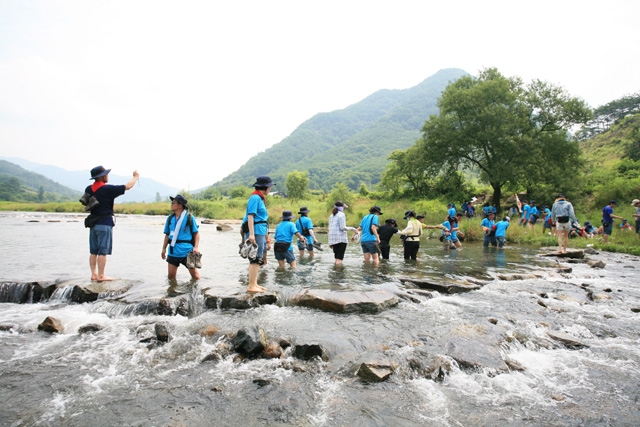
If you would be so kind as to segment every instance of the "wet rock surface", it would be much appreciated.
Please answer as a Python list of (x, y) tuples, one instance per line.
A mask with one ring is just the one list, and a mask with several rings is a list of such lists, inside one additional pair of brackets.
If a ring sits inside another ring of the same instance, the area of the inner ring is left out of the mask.
[(396, 369), (397, 365), (389, 361), (376, 361), (372, 362), (366, 362), (361, 364), (356, 375), (362, 380), (366, 382), (381, 382), (387, 380), (393, 373)]
[(48, 315), (42, 323), (38, 325), (38, 330), (45, 332), (52, 333), (60, 333), (64, 331), (62, 323), (57, 319)]
[(221, 294), (212, 288), (204, 291), (204, 298), (206, 307), (210, 309), (221, 309), (225, 310), (229, 309), (244, 310), (264, 305), (276, 304), (278, 300), (276, 295), (273, 293), (268, 291), (260, 294), (251, 294), (244, 292), (234, 292)]
[(454, 294), (468, 292), (480, 289), (480, 286), (472, 284), (447, 282), (437, 282), (432, 280), (418, 279), (417, 278), (401, 277), (399, 280), (404, 283), (412, 284), (422, 289), (427, 289), (436, 291), (447, 294)]
[(365, 291), (363, 292), (351, 291), (309, 290), (293, 298), (292, 302), (295, 306), (314, 308), (329, 312), (344, 313), (352, 313), (356, 312), (367, 313), (376, 313), (394, 306), (398, 304), (399, 300), (396, 296), (386, 291)]
[(266, 344), (266, 339), (264, 330), (257, 326), (240, 329), (233, 338), (231, 342), (233, 343), (234, 350), (242, 355), (249, 357), (255, 357), (261, 354), (265, 348)]

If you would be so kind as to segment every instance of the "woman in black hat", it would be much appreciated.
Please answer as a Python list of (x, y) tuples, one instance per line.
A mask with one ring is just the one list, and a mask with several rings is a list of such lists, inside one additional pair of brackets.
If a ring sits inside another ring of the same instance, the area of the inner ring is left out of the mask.
[(264, 292), (264, 288), (257, 283), (259, 268), (264, 262), (263, 255), (271, 248), (267, 241), (268, 231), (268, 214), (266, 206), (266, 197), (269, 193), (270, 189), (275, 183), (267, 176), (259, 176), (253, 185), (255, 189), (248, 201), (245, 216), (243, 220), (243, 230), (245, 230), (245, 240), (248, 240), (249, 244), (258, 244), (257, 255), (255, 258), (249, 258), (250, 263), (248, 272), (249, 280), (247, 292), (252, 293), (260, 293)]

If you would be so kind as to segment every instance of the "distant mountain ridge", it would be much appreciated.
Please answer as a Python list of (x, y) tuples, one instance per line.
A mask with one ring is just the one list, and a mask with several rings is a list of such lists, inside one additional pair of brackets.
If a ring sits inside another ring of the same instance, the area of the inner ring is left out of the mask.
[[(82, 193), (87, 185), (91, 184), (89, 169), (81, 171), (69, 171), (56, 166), (41, 164), (18, 158), (12, 158), (0, 156), (1, 159), (41, 175), (67, 187), (74, 193), (78, 193), (78, 198)], [(123, 195), (117, 198), (117, 203), (130, 202), (151, 202), (155, 201), (158, 192), (162, 200), (166, 200), (167, 197), (178, 193), (180, 189), (161, 183), (150, 178), (142, 177), (139, 184), (137, 184)], [(132, 179), (132, 175), (124, 176), (110, 173), (110, 184), (118, 185), (125, 184)], [(46, 187), (44, 191), (50, 191)]]
[(61, 184), (41, 174), (27, 170), (21, 166), (5, 160), (0, 160), (0, 175), (17, 178), (21, 184), (29, 188), (34, 191), (38, 191), (42, 187), (43, 191), (56, 194), (68, 198), (79, 198), (82, 193)]
[(287, 174), (294, 170), (310, 172), (310, 187), (329, 191), (335, 183), (343, 182), (355, 190), (363, 183), (371, 187), (379, 182), (386, 165), (388, 154), (397, 149), (407, 149), (420, 135), (420, 129), (431, 114), (437, 114), (437, 98), (449, 83), (468, 73), (459, 69), (443, 69), (412, 88), (399, 90), (380, 90), (357, 103), (340, 110), (327, 113), (320, 113), (303, 123), (289, 136), (265, 151), (252, 157), (239, 169), (213, 185), (227, 189), (242, 185), (251, 185), (257, 176), (268, 175), (276, 182), (284, 184)]

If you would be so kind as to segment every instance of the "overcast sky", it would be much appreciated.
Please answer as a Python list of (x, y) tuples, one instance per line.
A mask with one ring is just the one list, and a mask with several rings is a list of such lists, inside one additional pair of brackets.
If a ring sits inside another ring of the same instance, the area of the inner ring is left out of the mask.
[(626, 1), (354, 1), (255, 0), (243, 1), (46, 1), (0, 0), (0, 154), (87, 172), (99, 163), (124, 176), (138, 168), (143, 182), (145, 176), (181, 188), (194, 190), (218, 181), (244, 164), (250, 157), (281, 141), (303, 122), (317, 113), (345, 108), (380, 89), (404, 89), (416, 85), (442, 68), (460, 68), (474, 75), (484, 67), (496, 67), (505, 75), (542, 79), (562, 86), (594, 107), (640, 90), (640, 1)]

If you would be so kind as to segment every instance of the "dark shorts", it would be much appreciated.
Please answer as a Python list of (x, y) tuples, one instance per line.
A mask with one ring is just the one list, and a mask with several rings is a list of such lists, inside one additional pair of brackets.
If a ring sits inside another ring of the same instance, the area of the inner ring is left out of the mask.
[(537, 220), (537, 218), (533, 217), (531, 217), (529, 221), (530, 224), (536, 224)]
[(332, 249), (334, 253), (334, 258), (337, 259), (343, 260), (344, 259), (344, 255), (347, 247), (347, 243), (340, 243), (332, 245)]
[(611, 222), (606, 226), (603, 225), (603, 226), (604, 233), (602, 234), (610, 235), (612, 234), (613, 226), (613, 222)]
[(171, 256), (167, 256), (166, 261), (170, 264), (175, 266), (178, 267), (182, 264), (186, 267), (186, 263), (187, 257), (183, 257), (179, 258)]
[(369, 241), (365, 242), (361, 242), (361, 246), (362, 248), (363, 254), (369, 253), (373, 254), (377, 254), (376, 245), (377, 241)]
[(90, 228), (90, 254), (95, 255), (112, 255), (112, 226), (99, 224)]
[(543, 223), (543, 228), (547, 229), (551, 229), (552, 227), (552, 226), (549, 222), (545, 220)]
[(635, 231), (636, 233), (640, 233), (640, 219), (635, 222)]
[(296, 261), (295, 255), (294, 254), (292, 250), (288, 250), (286, 251), (274, 251), (275, 259), (279, 261), (287, 260), (285, 261), (290, 264)]

